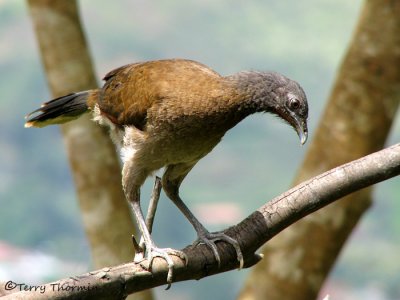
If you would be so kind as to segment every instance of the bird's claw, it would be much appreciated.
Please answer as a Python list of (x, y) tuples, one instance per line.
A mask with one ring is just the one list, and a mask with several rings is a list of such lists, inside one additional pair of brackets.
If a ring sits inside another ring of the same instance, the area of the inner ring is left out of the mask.
[(239, 269), (242, 269), (244, 265), (244, 260), (243, 255), (238, 242), (236, 240), (222, 232), (216, 232), (214, 233), (206, 232), (198, 235), (198, 237), (192, 245), (194, 247), (201, 243), (203, 243), (209, 247), (213, 252), (215, 258), (218, 264), (218, 267), (220, 267), (221, 263), (220, 255), (219, 255), (217, 246), (216, 246), (215, 242), (220, 240), (225, 242), (233, 246), (236, 252), (237, 258), (239, 262)]
[(176, 256), (180, 258), (185, 261), (185, 265), (187, 265), (188, 260), (187, 256), (184, 252), (170, 248), (159, 248), (154, 246), (150, 246), (152, 247), (146, 248), (146, 256), (144, 251), (140, 251), (136, 252), (134, 260), (135, 263), (141, 263), (147, 259), (148, 266), (147, 267), (148, 271), (151, 272), (154, 258), (159, 257), (165, 260), (168, 266), (167, 285), (168, 283), (167, 289), (169, 289), (172, 283), (173, 279), (173, 271), (174, 263), (171, 256), (172, 255)]

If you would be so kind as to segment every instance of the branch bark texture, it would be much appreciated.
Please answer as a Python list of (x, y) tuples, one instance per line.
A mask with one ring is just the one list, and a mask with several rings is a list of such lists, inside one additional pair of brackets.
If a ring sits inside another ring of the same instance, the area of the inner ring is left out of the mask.
[[(259, 247), (290, 225), (307, 215), (350, 193), (390, 178), (400, 174), (400, 143), (391, 147), (333, 169), (300, 184), (265, 204), (237, 225), (229, 228), (225, 232), (239, 241), (245, 257), (245, 266), (250, 267), (259, 261), (261, 257), (254, 253)], [(29, 291), (16, 293), (6, 296), (1, 300), (14, 299), (123, 299), (126, 295), (146, 289), (158, 286), (166, 283), (168, 268), (164, 260), (160, 259), (155, 259), (152, 272), (148, 272), (145, 265), (130, 263), (95, 271), (72, 278), (65, 279), (45, 285), (45, 293)], [(194, 248), (188, 247), (182, 250), (188, 255), (189, 261), (187, 266), (179, 259), (175, 258), (175, 281), (198, 279), (237, 268), (238, 264), (235, 251), (227, 244), (221, 242), (217, 243), (221, 258), (222, 265), (219, 270), (213, 254), (208, 247), (201, 245)], [(271, 259), (267, 256), (265, 260)]]

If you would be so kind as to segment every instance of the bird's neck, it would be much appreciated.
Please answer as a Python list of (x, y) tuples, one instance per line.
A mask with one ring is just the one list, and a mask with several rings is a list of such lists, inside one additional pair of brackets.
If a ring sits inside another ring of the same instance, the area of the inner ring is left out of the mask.
[(277, 77), (281, 75), (277, 74), (279, 73), (269, 72), (244, 71), (225, 77), (234, 87), (234, 90), (237, 92), (236, 103), (238, 109), (246, 111), (248, 115), (258, 112), (274, 112), (277, 104), (275, 90), (277, 87)]
[[(273, 97), (268, 91), (272, 88), (272, 84), (266, 83), (265, 82), (265, 73), (249, 72), (240, 72), (229, 76), (223, 77), (223, 81), (221, 93), (223, 96), (213, 99), (217, 101), (211, 104), (207, 113), (211, 117), (209, 123), (209, 129), (213, 128), (222, 135), (228, 130), (236, 125), (248, 116), (257, 112), (273, 112), (273, 101), (269, 99)], [(257, 76), (260, 74), (264, 74), (263, 76)]]

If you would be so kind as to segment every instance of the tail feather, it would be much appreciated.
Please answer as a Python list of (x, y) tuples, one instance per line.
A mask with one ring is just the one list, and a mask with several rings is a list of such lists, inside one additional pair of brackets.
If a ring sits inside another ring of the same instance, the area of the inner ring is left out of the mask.
[(87, 102), (91, 91), (85, 91), (66, 95), (49, 101), (42, 104), (41, 107), (30, 113), (25, 117), (27, 120), (24, 127), (43, 127), (48, 125), (57, 124), (61, 124), (78, 118), (79, 116), (88, 111), (89, 108)]

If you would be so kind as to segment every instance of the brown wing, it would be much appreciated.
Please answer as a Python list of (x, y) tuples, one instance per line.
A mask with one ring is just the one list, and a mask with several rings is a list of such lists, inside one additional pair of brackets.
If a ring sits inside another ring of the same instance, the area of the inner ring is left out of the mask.
[[(141, 64), (129, 64), (113, 70), (106, 74), (103, 80), (106, 81), (99, 94), (99, 105), (101, 112), (109, 117), (112, 121), (118, 125), (133, 125), (140, 129), (143, 128), (145, 121), (147, 107), (151, 106), (151, 103), (146, 103), (147, 98), (143, 97), (139, 95), (137, 86), (140, 81), (140, 72), (135, 72), (135, 69)], [(131, 104), (135, 104), (133, 108), (129, 109)]]
[(201, 95), (207, 87), (198, 83), (206, 81), (212, 82), (219, 81), (220, 75), (202, 64), (189, 60), (176, 59), (172, 60), (166, 60), (152, 61), (127, 65), (116, 69), (108, 73), (104, 78), (106, 82), (100, 92), (99, 103), (101, 111), (115, 123), (119, 125), (132, 125), (142, 130), (145, 127), (148, 110), (155, 105), (166, 99), (177, 102), (184, 100), (185, 96), (189, 91), (194, 94)]

